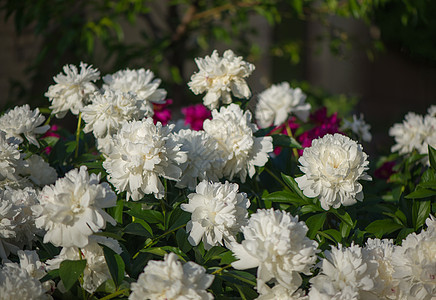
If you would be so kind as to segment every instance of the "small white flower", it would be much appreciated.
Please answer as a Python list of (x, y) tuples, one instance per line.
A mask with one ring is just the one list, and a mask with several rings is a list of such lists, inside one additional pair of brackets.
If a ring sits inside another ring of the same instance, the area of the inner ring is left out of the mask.
[(188, 85), (195, 95), (207, 92), (203, 99), (204, 105), (213, 110), (218, 107), (220, 100), (225, 104), (232, 103), (231, 93), (238, 98), (249, 98), (251, 94), (250, 90), (244, 78), (249, 77), (256, 67), (253, 64), (243, 61), (243, 57), (238, 57), (230, 50), (225, 51), (222, 58), (218, 56), (217, 50), (214, 50), (211, 56), (207, 56), (204, 58), (196, 58), (195, 61), (200, 71), (191, 76), (191, 80)]
[(232, 241), (230, 249), (239, 260), (231, 264), (235, 269), (246, 269), (258, 267), (257, 274), (257, 280), (265, 283), (273, 279), (286, 288), (293, 292), (302, 284), (302, 279), (299, 273), (303, 273), (307, 275), (311, 274), (310, 269), (316, 261), (317, 246), (317, 242), (309, 239), (306, 235), (308, 229), (304, 222), (298, 222), (298, 217), (294, 217), (288, 213), (271, 209), (267, 210), (259, 210), (254, 214), (251, 215), (247, 226), (241, 227), (245, 238), (241, 244)]
[(436, 105), (431, 105), (428, 109), (427, 111), (428, 115), (432, 117), (436, 117)]
[(187, 187), (193, 191), (197, 185), (198, 181), (207, 180), (217, 182), (222, 176), (222, 170), (224, 163), (224, 159), (221, 157), (219, 148), (215, 140), (203, 131), (195, 131), (188, 129), (183, 129), (175, 133), (174, 136), (176, 141), (181, 144), (181, 150), (187, 152), (187, 161), (179, 166), (183, 171), (180, 181), (175, 185), (178, 187)]
[(120, 192), (127, 191), (127, 200), (131, 197), (134, 201), (138, 201), (146, 194), (153, 194), (159, 199), (164, 196), (164, 187), (159, 178), (159, 176), (175, 181), (179, 180), (182, 173), (179, 165), (187, 160), (186, 152), (180, 151), (180, 145), (174, 139), (171, 132), (174, 125), (162, 126), (159, 121), (155, 126), (151, 117), (140, 121), (127, 122), (123, 124), (119, 131), (114, 137), (112, 150), (108, 155), (102, 165), (106, 170), (108, 174), (108, 179), (116, 188)]
[(39, 196), (40, 205), (34, 208), (37, 213), (36, 226), (47, 231), (44, 237), (44, 243), (50, 242), (57, 246), (69, 247), (74, 246), (79, 247), (83, 247), (87, 245), (89, 236), (98, 231), (105, 228), (107, 221), (115, 226), (115, 220), (102, 209), (105, 208), (116, 206), (116, 196), (107, 182), (99, 184), (100, 179), (100, 175), (93, 174), (89, 175), (86, 167), (82, 166), (80, 170), (74, 169), (67, 173), (64, 178), (58, 179), (54, 185), (45, 186)]
[(94, 82), (100, 78), (100, 72), (85, 63), (81, 62), (80, 65), (80, 73), (75, 65), (65, 65), (63, 68), (64, 74), (60, 73), (53, 78), (56, 83), (55, 85), (51, 85), (45, 95), (52, 102), (50, 108), (57, 118), (63, 118), (69, 110), (75, 115), (79, 114), (80, 110), (88, 101), (89, 95), (97, 91), (97, 87), (91, 82)]
[(432, 299), (432, 296), (436, 295), (436, 231), (434, 227), (435, 223), (434, 218), (427, 220), (429, 228), (419, 234), (413, 233), (408, 235), (400, 247), (395, 248), (392, 259), (393, 269), (393, 278), (399, 281), (399, 286), (404, 295), (404, 299), (411, 300), (411, 299), (422, 300)]
[(1, 267), (0, 272), (0, 299), (9, 300), (26, 299), (33, 300), (52, 299), (49, 295), (45, 294), (45, 291), (40, 281), (30, 275), (26, 270), (21, 268), (18, 264), (14, 263), (7, 263)]
[(309, 299), (334, 299), (338, 300), (359, 299), (376, 299), (374, 295), (370, 293), (376, 288), (378, 277), (377, 269), (378, 265), (376, 261), (371, 258), (359, 245), (352, 245), (348, 248), (344, 248), (339, 243), (338, 248), (334, 247), (329, 251), (327, 250), (324, 252), (325, 256), (321, 263), (321, 272), (309, 281), (312, 285), (309, 294)]
[(172, 300), (199, 299), (204, 300), (214, 299), (212, 295), (205, 290), (213, 283), (214, 275), (207, 274), (205, 269), (193, 262), (188, 262), (184, 264), (177, 260), (177, 255), (171, 252), (165, 256), (164, 261), (149, 261), (143, 272), (139, 275), (137, 283), (131, 283), (131, 288), (132, 292), (129, 297), (130, 300), (140, 300), (144, 299), (157, 300), (163, 299)]
[(305, 103), (306, 95), (298, 88), (294, 89), (290, 87), (288, 82), (283, 82), (280, 84), (274, 85), (259, 94), (255, 114), (257, 123), (262, 129), (272, 125), (277, 126), (283, 124), (288, 119), (290, 114), (293, 114), (303, 121), (307, 121), (311, 108), (311, 104)]
[(44, 133), (51, 127), (48, 125), (42, 125), (45, 120), (45, 116), (41, 115), (38, 108), (32, 111), (28, 104), (18, 107), (18, 106), (4, 114), (4, 115), (0, 117), (0, 126), (1, 130), (5, 131), (7, 138), (13, 137), (17, 139), (20, 143), (23, 142), (22, 133), (30, 143), (38, 147), (40, 147), (35, 135)]
[(146, 112), (147, 117), (151, 117), (153, 114), (153, 103), (163, 103), (167, 93), (164, 89), (158, 88), (161, 82), (161, 80), (157, 78), (153, 79), (154, 75), (152, 71), (141, 68), (138, 70), (132, 70), (128, 69), (119, 71), (111, 75), (107, 75), (103, 77), (104, 84), (103, 87), (104, 90), (110, 89), (127, 93), (134, 93), (141, 104), (141, 110)]
[(204, 120), (204, 129), (206, 133), (213, 137), (218, 144), (225, 160), (225, 165), (222, 174), (232, 180), (234, 176), (239, 175), (241, 182), (245, 182), (247, 174), (251, 177), (255, 174), (255, 166), (264, 166), (268, 160), (268, 153), (273, 151), (272, 141), (272, 137), (255, 137), (254, 134), (258, 129), (256, 125), (251, 122), (251, 114), (248, 110), (244, 112), (237, 104), (231, 104), (227, 107), (221, 107), (220, 111), (212, 110), (212, 120)]
[(363, 201), (362, 185), (357, 180), (371, 180), (371, 177), (364, 172), (368, 169), (367, 155), (364, 153), (360, 144), (341, 134), (328, 134), (323, 137), (312, 141), (312, 146), (304, 149), (303, 155), (299, 158), (300, 168), (304, 175), (295, 179), (299, 187), (307, 197), (319, 197), (323, 209), (328, 210), (330, 207), (337, 208), (343, 205), (347, 206), (355, 204), (356, 200)]
[(394, 126), (390, 128), (389, 133), (390, 136), (394, 137), (396, 144), (392, 146), (391, 151), (393, 152), (397, 151), (401, 154), (407, 154), (412, 153), (414, 149), (421, 154), (428, 154), (428, 145), (436, 148), (436, 117), (429, 115), (424, 116), (418, 115), (410, 111), (405, 117), (405, 120), (401, 123), (394, 124)]
[(111, 275), (107, 264), (105, 258), (103, 250), (100, 244), (102, 244), (108, 247), (118, 254), (122, 252), (121, 248), (116, 240), (110, 238), (99, 236), (91, 236), (89, 244), (82, 248), (72, 247), (64, 247), (59, 254), (53, 259), (47, 261), (47, 269), (50, 270), (58, 269), (62, 261), (67, 260), (77, 260), (86, 259), (86, 265), (83, 274), (83, 283), (82, 287), (89, 293), (93, 293), (102, 283), (111, 278)]
[(82, 109), (82, 117), (86, 124), (83, 132), (93, 132), (94, 136), (99, 139), (104, 139), (105, 137), (114, 135), (121, 126), (124, 121), (129, 121), (138, 120), (153, 114), (141, 109), (141, 101), (139, 101), (135, 94), (129, 93), (125, 93), (120, 91), (106, 90), (103, 94), (95, 93), (91, 98), (93, 102)]
[(350, 129), (358, 138), (366, 142), (370, 142), (372, 140), (372, 136), (369, 130), (371, 128), (369, 124), (368, 124), (364, 121), (363, 114), (362, 115), (361, 113), (359, 118), (355, 115), (353, 115), (353, 121), (350, 121), (346, 119), (344, 119), (344, 123), (341, 129), (344, 130)]
[(41, 156), (35, 154), (24, 161), (29, 165), (24, 169), (24, 173), (29, 175), (29, 179), (35, 184), (39, 186), (43, 186), (49, 184), (51, 184), (55, 182), (57, 178), (57, 174), (55, 169), (50, 166), (47, 162), (45, 162)]
[(245, 193), (238, 193), (239, 185), (227, 182), (223, 183), (210, 183), (206, 181), (201, 181), (196, 188), (196, 193), (192, 193), (188, 195), (189, 203), (181, 205), (182, 210), (192, 213), (191, 219), (187, 224), (187, 230), (190, 234), (188, 240), (193, 246), (198, 245), (202, 239), (206, 251), (216, 245), (223, 245), (223, 240), (227, 243), (236, 241), (235, 236), (240, 230), (241, 226), (246, 224), (246, 220), (248, 216), (248, 209), (250, 202)]
[(30, 247), (36, 235), (39, 231), (35, 225), (35, 218), (31, 207), (38, 204), (37, 195), (36, 191), (31, 188), (26, 188), (22, 190), (15, 190), (7, 187), (3, 190), (0, 190), (0, 258), (6, 258), (10, 252), (16, 253), (18, 249), (22, 249), (26, 246)]

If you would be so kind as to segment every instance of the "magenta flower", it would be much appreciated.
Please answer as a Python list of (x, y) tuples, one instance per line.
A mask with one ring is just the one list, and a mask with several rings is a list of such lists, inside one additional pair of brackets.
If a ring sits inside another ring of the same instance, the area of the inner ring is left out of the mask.
[(172, 117), (171, 110), (166, 107), (170, 105), (174, 102), (173, 101), (172, 99), (167, 99), (165, 103), (161, 104), (159, 104), (153, 103), (154, 114), (153, 117), (154, 124), (158, 123), (156, 122), (161, 122), (163, 126), (164, 125), (167, 125), (171, 118)]
[[(337, 116), (337, 112), (330, 116), (327, 116), (327, 111), (326, 107), (322, 107), (310, 115), (310, 121), (315, 124), (315, 127), (301, 134), (298, 139), (300, 142), (303, 148), (310, 147), (313, 139), (320, 138), (327, 134), (342, 133), (339, 129), (340, 120)], [(303, 150), (299, 150), (299, 154), (302, 156)]]
[(192, 105), (181, 109), (182, 112), (185, 116), (185, 125), (190, 125), (191, 129), (197, 131), (202, 130), (203, 128), (203, 124), (204, 120), (209, 119), (211, 119), (211, 111), (206, 108), (203, 104), (195, 104), (197, 105)]
[(395, 161), (387, 161), (389, 162), (384, 162), (381, 166), (374, 171), (374, 176), (381, 179), (389, 179), (391, 175), (395, 173), (393, 169), (393, 168), (395, 165)]

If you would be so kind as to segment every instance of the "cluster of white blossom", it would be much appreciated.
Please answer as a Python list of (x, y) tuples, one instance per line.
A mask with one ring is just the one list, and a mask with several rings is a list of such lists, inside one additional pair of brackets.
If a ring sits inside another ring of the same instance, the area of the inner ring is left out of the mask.
[(115, 225), (115, 220), (103, 209), (116, 206), (116, 196), (107, 182), (99, 183), (100, 175), (93, 174), (89, 175), (85, 166), (81, 166), (80, 170), (74, 169), (67, 173), (64, 177), (57, 180), (54, 185), (48, 185), (44, 187), (38, 197), (40, 204), (32, 207), (36, 215), (35, 223), (37, 227), (45, 230), (44, 243), (51, 242), (54, 246), (71, 247), (85, 247), (89, 242), (89, 237), (100, 230), (105, 228), (107, 221)]
[(236, 242), (235, 236), (240, 230), (241, 226), (245, 225), (248, 215), (248, 209), (250, 202), (245, 193), (238, 193), (238, 185), (227, 182), (223, 184), (218, 182), (214, 183), (210, 183), (206, 181), (202, 181), (197, 185), (196, 192), (188, 195), (189, 203), (181, 205), (182, 210), (192, 213), (191, 219), (187, 224), (187, 230), (190, 234), (188, 240), (193, 246), (198, 245), (200, 241), (203, 241), (204, 248), (207, 250), (218, 245), (223, 245), (223, 240), (227, 245), (231, 242)]
[(32, 242), (36, 237), (36, 234), (40, 232), (35, 225), (35, 220), (33, 206), (38, 204), (37, 195), (37, 191), (31, 188), (19, 189), (17, 190), (7, 187), (4, 189), (0, 189), (0, 258), (6, 259), (12, 251), (12, 253), (16, 254), (18, 249), (22, 249), (26, 246), (31, 248)]
[(255, 137), (254, 134), (258, 129), (256, 125), (251, 122), (252, 117), (249, 111), (244, 111), (237, 105), (233, 103), (226, 107), (221, 107), (220, 110), (212, 110), (212, 119), (204, 121), (204, 131), (213, 138), (222, 152), (225, 163), (222, 174), (231, 180), (237, 175), (244, 184), (247, 174), (251, 178), (255, 172), (255, 166), (264, 166), (269, 158), (268, 153), (273, 151), (272, 139), (270, 136), (266, 137)]
[(218, 51), (214, 50), (211, 56), (207, 56), (204, 58), (196, 58), (195, 61), (199, 69), (197, 73), (193, 74), (188, 85), (195, 95), (207, 92), (203, 100), (204, 105), (210, 109), (216, 109), (219, 105), (220, 101), (224, 104), (228, 104), (232, 102), (231, 93), (238, 98), (246, 99), (251, 96), (251, 92), (244, 78), (249, 77), (256, 67), (253, 64), (243, 61), (243, 57), (235, 55), (231, 49), (224, 52), (223, 57), (219, 57)]
[(193, 262), (188, 262), (183, 264), (177, 259), (177, 255), (171, 252), (165, 256), (164, 261), (149, 261), (143, 272), (139, 276), (137, 282), (131, 284), (131, 288), (132, 292), (129, 297), (130, 300), (155, 299), (171, 299), (175, 300), (190, 299), (197, 299), (206, 300), (213, 299), (212, 295), (205, 290), (213, 283), (214, 276), (207, 274), (204, 268)]
[(311, 107), (311, 104), (305, 103), (306, 95), (301, 90), (300, 88), (291, 88), (288, 82), (282, 82), (281, 84), (273, 85), (258, 95), (258, 100), (255, 113), (257, 124), (262, 128), (268, 127), (272, 125), (277, 126), (282, 124), (289, 118), (290, 114), (293, 114), (303, 121), (307, 121)]
[(346, 136), (339, 134), (328, 134), (323, 137), (312, 141), (312, 146), (304, 149), (303, 155), (299, 159), (300, 169), (305, 175), (295, 178), (299, 187), (307, 197), (319, 197), (320, 202), (323, 209), (328, 210), (330, 207), (337, 208), (344, 204), (346, 206), (355, 204), (356, 200), (363, 201), (363, 195), (362, 186), (357, 180), (371, 180), (371, 177), (364, 172), (368, 169), (368, 163), (367, 156), (360, 145)]
[(411, 112), (405, 115), (405, 120), (401, 123), (394, 124), (390, 129), (388, 134), (393, 137), (394, 137), (396, 144), (392, 146), (391, 151), (394, 152), (398, 151), (401, 154), (407, 154), (411, 153), (415, 150), (421, 154), (428, 154), (428, 145), (436, 148), (436, 121), (435, 106), (431, 106), (428, 110), (428, 114), (424, 116)]
[(39, 144), (36, 138), (36, 134), (43, 134), (49, 129), (50, 125), (42, 125), (45, 120), (45, 117), (41, 115), (38, 108), (32, 111), (28, 104), (22, 106), (18, 106), (11, 110), (6, 113), (0, 117), (0, 129), (5, 132), (7, 138), (13, 138), (17, 140), (17, 144), (23, 142), (22, 134), (31, 144), (33, 144), (39, 148)]
[(230, 248), (238, 260), (232, 263), (232, 266), (237, 269), (246, 269), (258, 267), (257, 274), (257, 281), (259, 286), (272, 280), (289, 290), (289, 295), (293, 293), (300, 287), (302, 280), (300, 273), (311, 275), (310, 269), (314, 266), (317, 258), (317, 242), (309, 239), (306, 235), (308, 229), (304, 222), (298, 222), (298, 217), (294, 217), (287, 212), (271, 209), (267, 210), (259, 210), (255, 213), (251, 215), (247, 225), (242, 227), (242, 232), (245, 238), (242, 243), (232, 242)]
[(344, 122), (341, 128), (343, 130), (345, 130), (349, 129), (361, 140), (366, 142), (370, 142), (372, 140), (372, 136), (370, 132), (370, 130), (371, 126), (365, 122), (363, 115), (361, 113), (359, 118), (355, 115), (352, 116), (353, 120), (352, 121), (345, 119), (342, 121)]

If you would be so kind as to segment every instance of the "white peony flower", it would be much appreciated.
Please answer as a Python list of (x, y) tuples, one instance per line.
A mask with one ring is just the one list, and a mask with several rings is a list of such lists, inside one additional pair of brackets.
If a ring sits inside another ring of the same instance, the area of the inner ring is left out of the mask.
[(18, 106), (11, 110), (6, 113), (0, 117), (0, 127), (6, 134), (7, 138), (13, 137), (21, 143), (23, 139), (21, 135), (24, 135), (28, 141), (38, 147), (40, 147), (35, 135), (44, 133), (51, 127), (48, 125), (42, 125), (45, 120), (45, 117), (41, 115), (38, 108), (32, 111), (28, 104), (18, 107)]
[(358, 245), (352, 245), (348, 248), (343, 248), (342, 245), (338, 245), (338, 248), (334, 247), (329, 251), (324, 251), (325, 257), (321, 263), (321, 270), (319, 274), (311, 279), (310, 282), (312, 285), (309, 294), (309, 299), (333, 299), (337, 300), (360, 299), (378, 299), (371, 293), (376, 287), (378, 278), (378, 274), (377, 270), (378, 266), (377, 262), (373, 259)]
[(171, 300), (202, 299), (213, 299), (212, 295), (205, 290), (213, 283), (214, 275), (207, 274), (205, 269), (193, 262), (188, 262), (184, 264), (177, 260), (177, 255), (171, 252), (165, 256), (164, 261), (149, 261), (143, 272), (139, 276), (137, 282), (131, 284), (131, 288), (132, 292), (129, 297), (130, 300), (141, 300), (145, 299), (156, 300), (164, 299)]
[(186, 153), (180, 150), (180, 144), (174, 141), (171, 131), (174, 125), (162, 126), (159, 121), (155, 126), (151, 117), (140, 121), (125, 122), (113, 139), (113, 148), (104, 161), (103, 166), (106, 170), (108, 174), (108, 179), (116, 188), (120, 192), (127, 191), (127, 199), (131, 198), (135, 201), (139, 200), (146, 194), (154, 194), (156, 198), (161, 199), (164, 195), (164, 187), (159, 178), (159, 176), (172, 180), (178, 180), (182, 174), (179, 164), (184, 163), (187, 158)]
[(368, 239), (366, 243), (365, 250), (370, 257), (375, 260), (378, 264), (378, 279), (376, 283), (377, 287), (374, 291), (374, 298), (376, 294), (383, 299), (397, 299), (399, 294), (398, 281), (394, 280), (392, 276), (394, 270), (393, 267), (393, 252), (398, 247), (394, 245), (392, 240), (382, 239), (384, 240), (376, 239)]
[(312, 105), (305, 103), (306, 95), (301, 90), (300, 88), (292, 89), (287, 81), (280, 84), (274, 85), (259, 94), (255, 114), (257, 123), (262, 129), (272, 125), (277, 126), (283, 124), (288, 119), (290, 114), (293, 114), (303, 121), (307, 121), (310, 111)]
[(35, 218), (33, 215), (32, 206), (38, 204), (36, 191), (31, 188), (26, 188), (22, 190), (15, 190), (7, 187), (3, 190), (0, 190), (0, 258), (6, 258), (11, 251), (16, 254), (18, 249), (22, 249), (26, 246), (30, 247), (36, 235), (39, 231), (35, 225)]
[[(289, 289), (279, 284), (276, 284), (271, 288), (263, 282), (259, 281), (257, 283), (257, 290), (260, 295), (256, 300), (309, 300), (308, 296), (305, 296), (302, 290)], [(294, 287), (297, 288), (299, 287)]]
[(222, 174), (232, 180), (234, 176), (239, 175), (241, 182), (245, 182), (247, 174), (251, 177), (255, 174), (255, 166), (264, 166), (268, 160), (268, 153), (273, 151), (272, 141), (272, 137), (255, 137), (254, 134), (257, 130), (257, 126), (251, 122), (251, 114), (248, 110), (244, 112), (237, 104), (231, 104), (227, 107), (221, 107), (220, 111), (212, 110), (212, 120), (204, 120), (204, 129), (206, 133), (213, 137), (218, 144), (220, 149), (223, 153), (225, 161), (225, 165)]
[(428, 109), (427, 111), (428, 115), (432, 117), (436, 117), (436, 105), (431, 105)]
[(414, 149), (421, 154), (428, 154), (428, 145), (436, 148), (436, 117), (431, 115), (423, 116), (410, 112), (405, 116), (405, 120), (400, 124), (398, 123), (391, 127), (389, 131), (390, 136), (394, 137), (396, 144), (392, 146), (391, 151), (393, 152), (397, 151), (401, 154), (407, 154), (412, 153)]
[(13, 143), (9, 143), (6, 137), (6, 133), (0, 130), (0, 181), (16, 181), (20, 179), (19, 172), (21, 169), (25, 167), (24, 156), (18, 149), (18, 145)]
[(191, 80), (188, 85), (195, 95), (207, 92), (203, 100), (204, 105), (210, 109), (214, 109), (218, 107), (220, 100), (226, 105), (232, 102), (231, 93), (238, 98), (249, 98), (251, 94), (250, 90), (244, 78), (249, 77), (256, 67), (253, 64), (243, 61), (243, 57), (236, 57), (232, 50), (225, 51), (222, 58), (218, 56), (217, 50), (214, 50), (211, 56), (207, 56), (204, 58), (196, 58), (195, 61), (200, 71), (191, 75)]
[(196, 188), (196, 193), (188, 194), (189, 204), (181, 204), (181, 209), (191, 213), (191, 219), (187, 224), (187, 230), (190, 234), (188, 240), (192, 246), (198, 245), (202, 239), (206, 251), (216, 245), (223, 245), (223, 240), (227, 243), (236, 241), (235, 236), (240, 230), (241, 226), (246, 224), (246, 220), (248, 216), (248, 209), (250, 202), (245, 193), (238, 193), (239, 186), (235, 183), (233, 184), (226, 181), (224, 184), (220, 183), (210, 183), (206, 181), (201, 181)]
[(45, 290), (42, 285), (40, 281), (36, 278), (32, 277), (26, 270), (21, 268), (18, 264), (14, 263), (6, 263), (1, 267), (0, 272), (0, 299), (5, 300), (11, 300), (24, 299), (29, 300), (52, 299), (49, 295), (45, 294)]
[(396, 247), (393, 253), (392, 261), (393, 267), (393, 278), (399, 281), (399, 287), (404, 296), (404, 299), (410, 300), (414, 299), (419, 300), (429, 300), (436, 295), (436, 232), (434, 218), (427, 220), (428, 229), (419, 234), (413, 233), (408, 235), (402, 243), (401, 247)]
[(52, 102), (50, 108), (57, 118), (63, 118), (69, 110), (75, 115), (79, 114), (80, 110), (88, 101), (89, 96), (98, 90), (96, 86), (91, 82), (94, 82), (100, 78), (100, 72), (85, 63), (81, 62), (80, 65), (80, 73), (75, 65), (66, 65), (62, 68), (65, 74), (60, 73), (53, 78), (56, 83), (55, 85), (51, 85), (45, 95)]
[(86, 124), (83, 132), (93, 132), (94, 136), (99, 139), (104, 139), (105, 137), (114, 135), (125, 121), (139, 120), (147, 116), (152, 116), (148, 112), (141, 109), (141, 100), (140, 102), (134, 93), (125, 93), (120, 91), (106, 90), (103, 94), (95, 93), (91, 98), (93, 102), (82, 109), (82, 117)]
[(28, 174), (29, 176), (28, 178), (35, 184), (39, 186), (43, 186), (49, 184), (51, 184), (55, 182), (57, 178), (57, 173), (55, 169), (50, 166), (47, 162), (45, 162), (41, 156), (35, 154), (24, 161), (29, 165), (24, 169), (24, 174)]
[(93, 174), (89, 175), (86, 167), (82, 166), (80, 170), (74, 169), (67, 173), (64, 178), (58, 179), (54, 185), (45, 186), (39, 196), (40, 206), (35, 207), (37, 218), (35, 222), (37, 227), (47, 231), (44, 237), (44, 243), (51, 242), (56, 246), (71, 247), (83, 247), (87, 245), (89, 236), (98, 231), (105, 228), (107, 221), (115, 226), (115, 220), (102, 209), (106, 208), (116, 206), (116, 196), (107, 182), (99, 184), (100, 179), (100, 175)]
[(87, 292), (92, 293), (105, 281), (111, 278), (111, 275), (104, 255), (103, 248), (99, 245), (102, 244), (113, 250), (115, 253), (120, 254), (122, 251), (118, 242), (114, 239), (100, 236), (91, 236), (89, 244), (82, 248), (72, 247), (64, 247), (59, 254), (53, 259), (46, 261), (47, 269), (50, 270), (58, 269), (62, 261), (67, 260), (77, 260), (86, 259), (86, 265), (83, 274), (83, 282), (82, 286)]
[(238, 260), (231, 265), (237, 269), (246, 269), (258, 267), (257, 274), (257, 280), (264, 283), (274, 279), (282, 286), (294, 292), (302, 284), (302, 279), (299, 273), (303, 273), (307, 275), (311, 274), (310, 269), (316, 261), (317, 247), (318, 243), (306, 237), (308, 229), (306, 225), (302, 221), (298, 222), (298, 217), (294, 217), (288, 213), (271, 209), (267, 210), (259, 210), (254, 214), (251, 215), (247, 226), (241, 227), (245, 238), (241, 244), (232, 241), (230, 248)]
[(344, 119), (344, 123), (341, 129), (344, 130), (350, 129), (358, 138), (366, 142), (370, 142), (372, 140), (372, 136), (369, 130), (370, 130), (371, 127), (364, 121), (363, 114), (362, 115), (361, 113), (359, 118), (355, 115), (353, 115), (353, 121), (350, 121), (346, 119)]
[(183, 129), (175, 133), (174, 136), (176, 141), (181, 144), (181, 150), (187, 152), (187, 161), (181, 164), (182, 174), (180, 181), (175, 185), (178, 187), (187, 187), (193, 191), (197, 185), (198, 181), (207, 180), (217, 182), (222, 175), (222, 170), (224, 162), (218, 146), (214, 139), (208, 135), (203, 131), (194, 131), (189, 129), (185, 130)]
[(364, 172), (368, 169), (367, 155), (363, 151), (361, 146), (346, 136), (339, 134), (328, 134), (323, 137), (312, 141), (312, 146), (304, 149), (303, 155), (299, 158), (300, 168), (304, 175), (295, 179), (299, 187), (307, 197), (319, 197), (323, 209), (328, 210), (330, 207), (337, 208), (343, 205), (347, 206), (355, 204), (356, 200), (363, 201), (362, 185), (358, 181), (359, 179), (366, 180), (371, 180), (371, 177)]
[(163, 103), (167, 93), (164, 89), (158, 88), (161, 82), (161, 80), (157, 78), (153, 79), (154, 75), (152, 71), (141, 68), (138, 70), (132, 70), (128, 69), (119, 71), (111, 75), (107, 75), (103, 77), (104, 84), (102, 89), (106, 90), (111, 89), (116, 91), (120, 91), (124, 93), (134, 93), (141, 104), (141, 110), (145, 112), (147, 117), (153, 116), (153, 103)]

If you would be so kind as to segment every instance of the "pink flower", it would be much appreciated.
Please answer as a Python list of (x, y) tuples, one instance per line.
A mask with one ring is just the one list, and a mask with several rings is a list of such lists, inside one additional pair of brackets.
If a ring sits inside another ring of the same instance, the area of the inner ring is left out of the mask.
[(165, 103), (162, 104), (158, 104), (154, 103), (153, 104), (154, 113), (153, 118), (155, 125), (158, 121), (162, 123), (162, 125), (167, 125), (168, 123), (171, 119), (171, 111), (166, 107), (173, 103), (173, 99), (167, 99)]
[[(51, 125), (50, 129), (42, 136), (42, 138), (49, 137), (53, 137), (60, 138), (60, 134), (57, 133), (58, 129), (59, 131), (59, 126), (57, 125)], [(48, 156), (51, 153), (52, 149), (53, 148), (49, 146), (45, 148), (44, 149), (44, 154), (45, 152)]]
[[(311, 122), (315, 123), (315, 127), (301, 134), (298, 139), (300, 142), (303, 148), (310, 147), (313, 139), (320, 138), (327, 134), (341, 133), (339, 130), (340, 119), (338, 118), (336, 113), (328, 117), (327, 115), (327, 111), (326, 107), (322, 107), (310, 115)], [(299, 150), (299, 154), (302, 155), (303, 150)]]
[(198, 131), (203, 129), (203, 124), (204, 120), (209, 119), (211, 119), (211, 111), (206, 108), (203, 104), (195, 104), (197, 105), (192, 105), (181, 109), (182, 112), (185, 116), (185, 125), (189, 124), (192, 130)]

